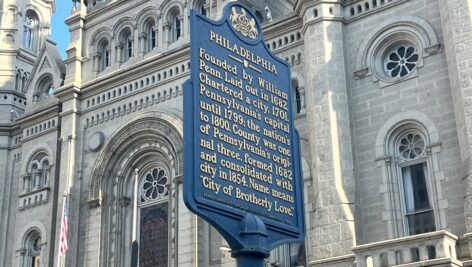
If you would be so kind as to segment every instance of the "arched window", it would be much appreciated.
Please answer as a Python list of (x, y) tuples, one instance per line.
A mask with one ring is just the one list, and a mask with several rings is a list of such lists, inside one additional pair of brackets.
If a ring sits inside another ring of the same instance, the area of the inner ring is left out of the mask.
[(157, 43), (157, 35), (153, 27), (151, 27), (148, 29), (149, 39), (149, 50), (151, 50), (156, 47)]
[(23, 257), (23, 263), (22, 267), (37, 267), (42, 266), (41, 261), (41, 252), (43, 244), (42, 245), (41, 235), (38, 230), (34, 229), (29, 232), (26, 237), (24, 245), (25, 253)]
[(199, 0), (194, 2), (193, 9), (197, 11), (201, 14), (205, 16), (207, 16), (208, 12), (207, 7), (208, 9), (208, 5), (206, 0)]
[(125, 42), (126, 42), (125, 46), (125, 50), (126, 56), (125, 54), (126, 59), (128, 59), (132, 57), (133, 55), (133, 40), (129, 37), (128, 37)]
[(39, 81), (35, 92), (33, 96), (33, 102), (37, 102), (45, 99), (54, 94), (55, 91), (52, 78), (50, 75), (46, 75)]
[(172, 40), (177, 41), (181, 36), (181, 22), (179, 18), (179, 17), (176, 16), (173, 21), (173, 31), (174, 39)]
[(415, 111), (407, 111), (397, 113), (385, 121), (379, 129), (375, 143), (376, 166), (381, 170), (378, 174), (381, 186), (386, 188), (385, 192), (379, 192), (384, 200), (385, 213), (390, 215), (383, 221), (394, 231), (389, 231), (389, 239), (435, 231), (446, 227), (442, 222), (446, 219), (445, 208), (438, 203), (447, 202), (444, 197), (439, 180), (444, 179), (442, 167), (439, 162), (441, 150), (441, 140), (434, 122), (423, 113)]
[(163, 167), (153, 167), (143, 174), (139, 182), (138, 203), (138, 208), (139, 212), (138, 218), (139, 222), (138, 226), (139, 256), (139, 267), (163, 266), (167, 266), (168, 262), (168, 212), (169, 208), (168, 197), (168, 187), (170, 180), (168, 173)]
[(134, 42), (132, 33), (130, 29), (126, 28), (127, 29), (124, 29), (120, 35), (120, 42), (122, 46), (121, 56), (122, 62), (125, 62), (129, 60), (133, 55), (134, 51), (133, 52), (134, 46)]
[(427, 162), (426, 141), (423, 133), (415, 129), (411, 129), (399, 134), (395, 142), (395, 155), (397, 160), (398, 172), (401, 177), (400, 182), (402, 188), (405, 217), (405, 223), (407, 234), (412, 235), (435, 231), (435, 224), (434, 213), (432, 205), (432, 193), (428, 170)]
[(35, 45), (37, 36), (38, 18), (37, 14), (33, 11), (31, 10), (27, 10), (24, 21), (23, 26), (23, 48), (30, 49), (28, 50), (33, 50), (34, 46)]
[(182, 17), (178, 9), (179, 8), (174, 8), (169, 12), (168, 21), (168, 25), (170, 26), (169, 37), (170, 42), (174, 42), (178, 40), (182, 35)]
[(100, 59), (98, 66), (99, 71), (102, 71), (109, 67), (111, 63), (111, 52), (109, 42), (107, 39), (104, 39), (99, 42), (97, 50), (99, 54), (99, 61)]
[(28, 165), (28, 169), (26, 170), (26, 174), (23, 179), (23, 192), (27, 192), (32, 191), (39, 190), (49, 186), (50, 182), (50, 172), (51, 170), (47, 154), (44, 152), (38, 152), (32, 158)]
[(203, 4), (201, 5), (199, 10), (202, 15), (207, 16), (207, 12), (205, 7)]
[(146, 40), (146, 42), (145, 47), (147, 52), (149, 52), (153, 50), (157, 45), (157, 38), (156, 27), (154, 19), (148, 19), (145, 26)]

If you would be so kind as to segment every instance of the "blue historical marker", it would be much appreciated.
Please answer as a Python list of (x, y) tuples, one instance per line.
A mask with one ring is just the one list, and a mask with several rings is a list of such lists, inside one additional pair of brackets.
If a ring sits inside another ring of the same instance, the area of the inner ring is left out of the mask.
[(213, 21), (194, 11), (191, 15), (191, 79), (185, 83), (184, 98), (184, 140), (185, 144), (184, 183), (184, 199), (188, 208), (214, 226), (226, 239), (239, 266), (263, 266), (263, 261), (276, 246), (286, 243), (303, 241), (305, 232), (303, 204), (303, 189), (300, 164), (298, 134), (294, 126), (293, 117), (290, 68), (288, 64), (271, 53), (264, 42), (260, 25), (246, 6), (238, 2), (232, 2), (225, 7), (224, 16), (220, 21)]

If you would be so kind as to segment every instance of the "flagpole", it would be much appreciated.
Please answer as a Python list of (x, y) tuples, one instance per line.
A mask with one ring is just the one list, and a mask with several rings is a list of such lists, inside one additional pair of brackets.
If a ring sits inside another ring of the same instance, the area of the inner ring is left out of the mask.
[(67, 204), (67, 194), (65, 191), (63, 194), (63, 206), (61, 220), (60, 226), (59, 243), (59, 249), (58, 253), (59, 257), (59, 264), (57, 264), (61, 267), (64, 267), (65, 265), (65, 260), (64, 262), (65, 256), (65, 254), (61, 253), (62, 245), (62, 240), (61, 242), (63, 227), (66, 227), (62, 224), (64, 223), (65, 209)]
[(138, 173), (139, 171), (136, 167), (134, 174), (134, 182), (133, 201), (133, 205), (132, 226), (132, 248), (131, 263), (131, 267), (136, 267), (138, 264), (138, 255), (139, 245), (137, 239), (137, 217), (138, 195)]
[(134, 182), (133, 201), (133, 212), (132, 231), (132, 240), (133, 242), (136, 241), (136, 236), (137, 236), (136, 232), (137, 224), (136, 226), (137, 216), (137, 202), (138, 196), (137, 198), (138, 188), (138, 169), (135, 169), (134, 176)]

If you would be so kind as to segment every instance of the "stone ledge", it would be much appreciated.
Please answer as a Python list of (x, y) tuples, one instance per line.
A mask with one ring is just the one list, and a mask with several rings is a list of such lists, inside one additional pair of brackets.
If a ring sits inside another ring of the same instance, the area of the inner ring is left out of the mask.
[(310, 261), (308, 265), (311, 267), (315, 267), (338, 266), (343, 266), (341, 265), (349, 266), (353, 266), (353, 264), (355, 260), (355, 256), (354, 254), (350, 254), (348, 255), (340, 256), (336, 257), (332, 257), (324, 259), (318, 260)]

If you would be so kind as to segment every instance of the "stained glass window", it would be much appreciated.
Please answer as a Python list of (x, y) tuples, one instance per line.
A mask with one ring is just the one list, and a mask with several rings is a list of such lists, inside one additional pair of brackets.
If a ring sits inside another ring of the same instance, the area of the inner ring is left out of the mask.
[(140, 209), (140, 241), (139, 264), (140, 267), (167, 267), (168, 259), (168, 202), (163, 203)]
[(140, 201), (139, 218), (140, 222), (139, 227), (139, 267), (168, 267), (168, 233), (169, 229), (168, 220), (168, 186), (169, 178), (167, 172), (162, 168), (157, 167), (149, 171), (141, 178), (140, 185)]

